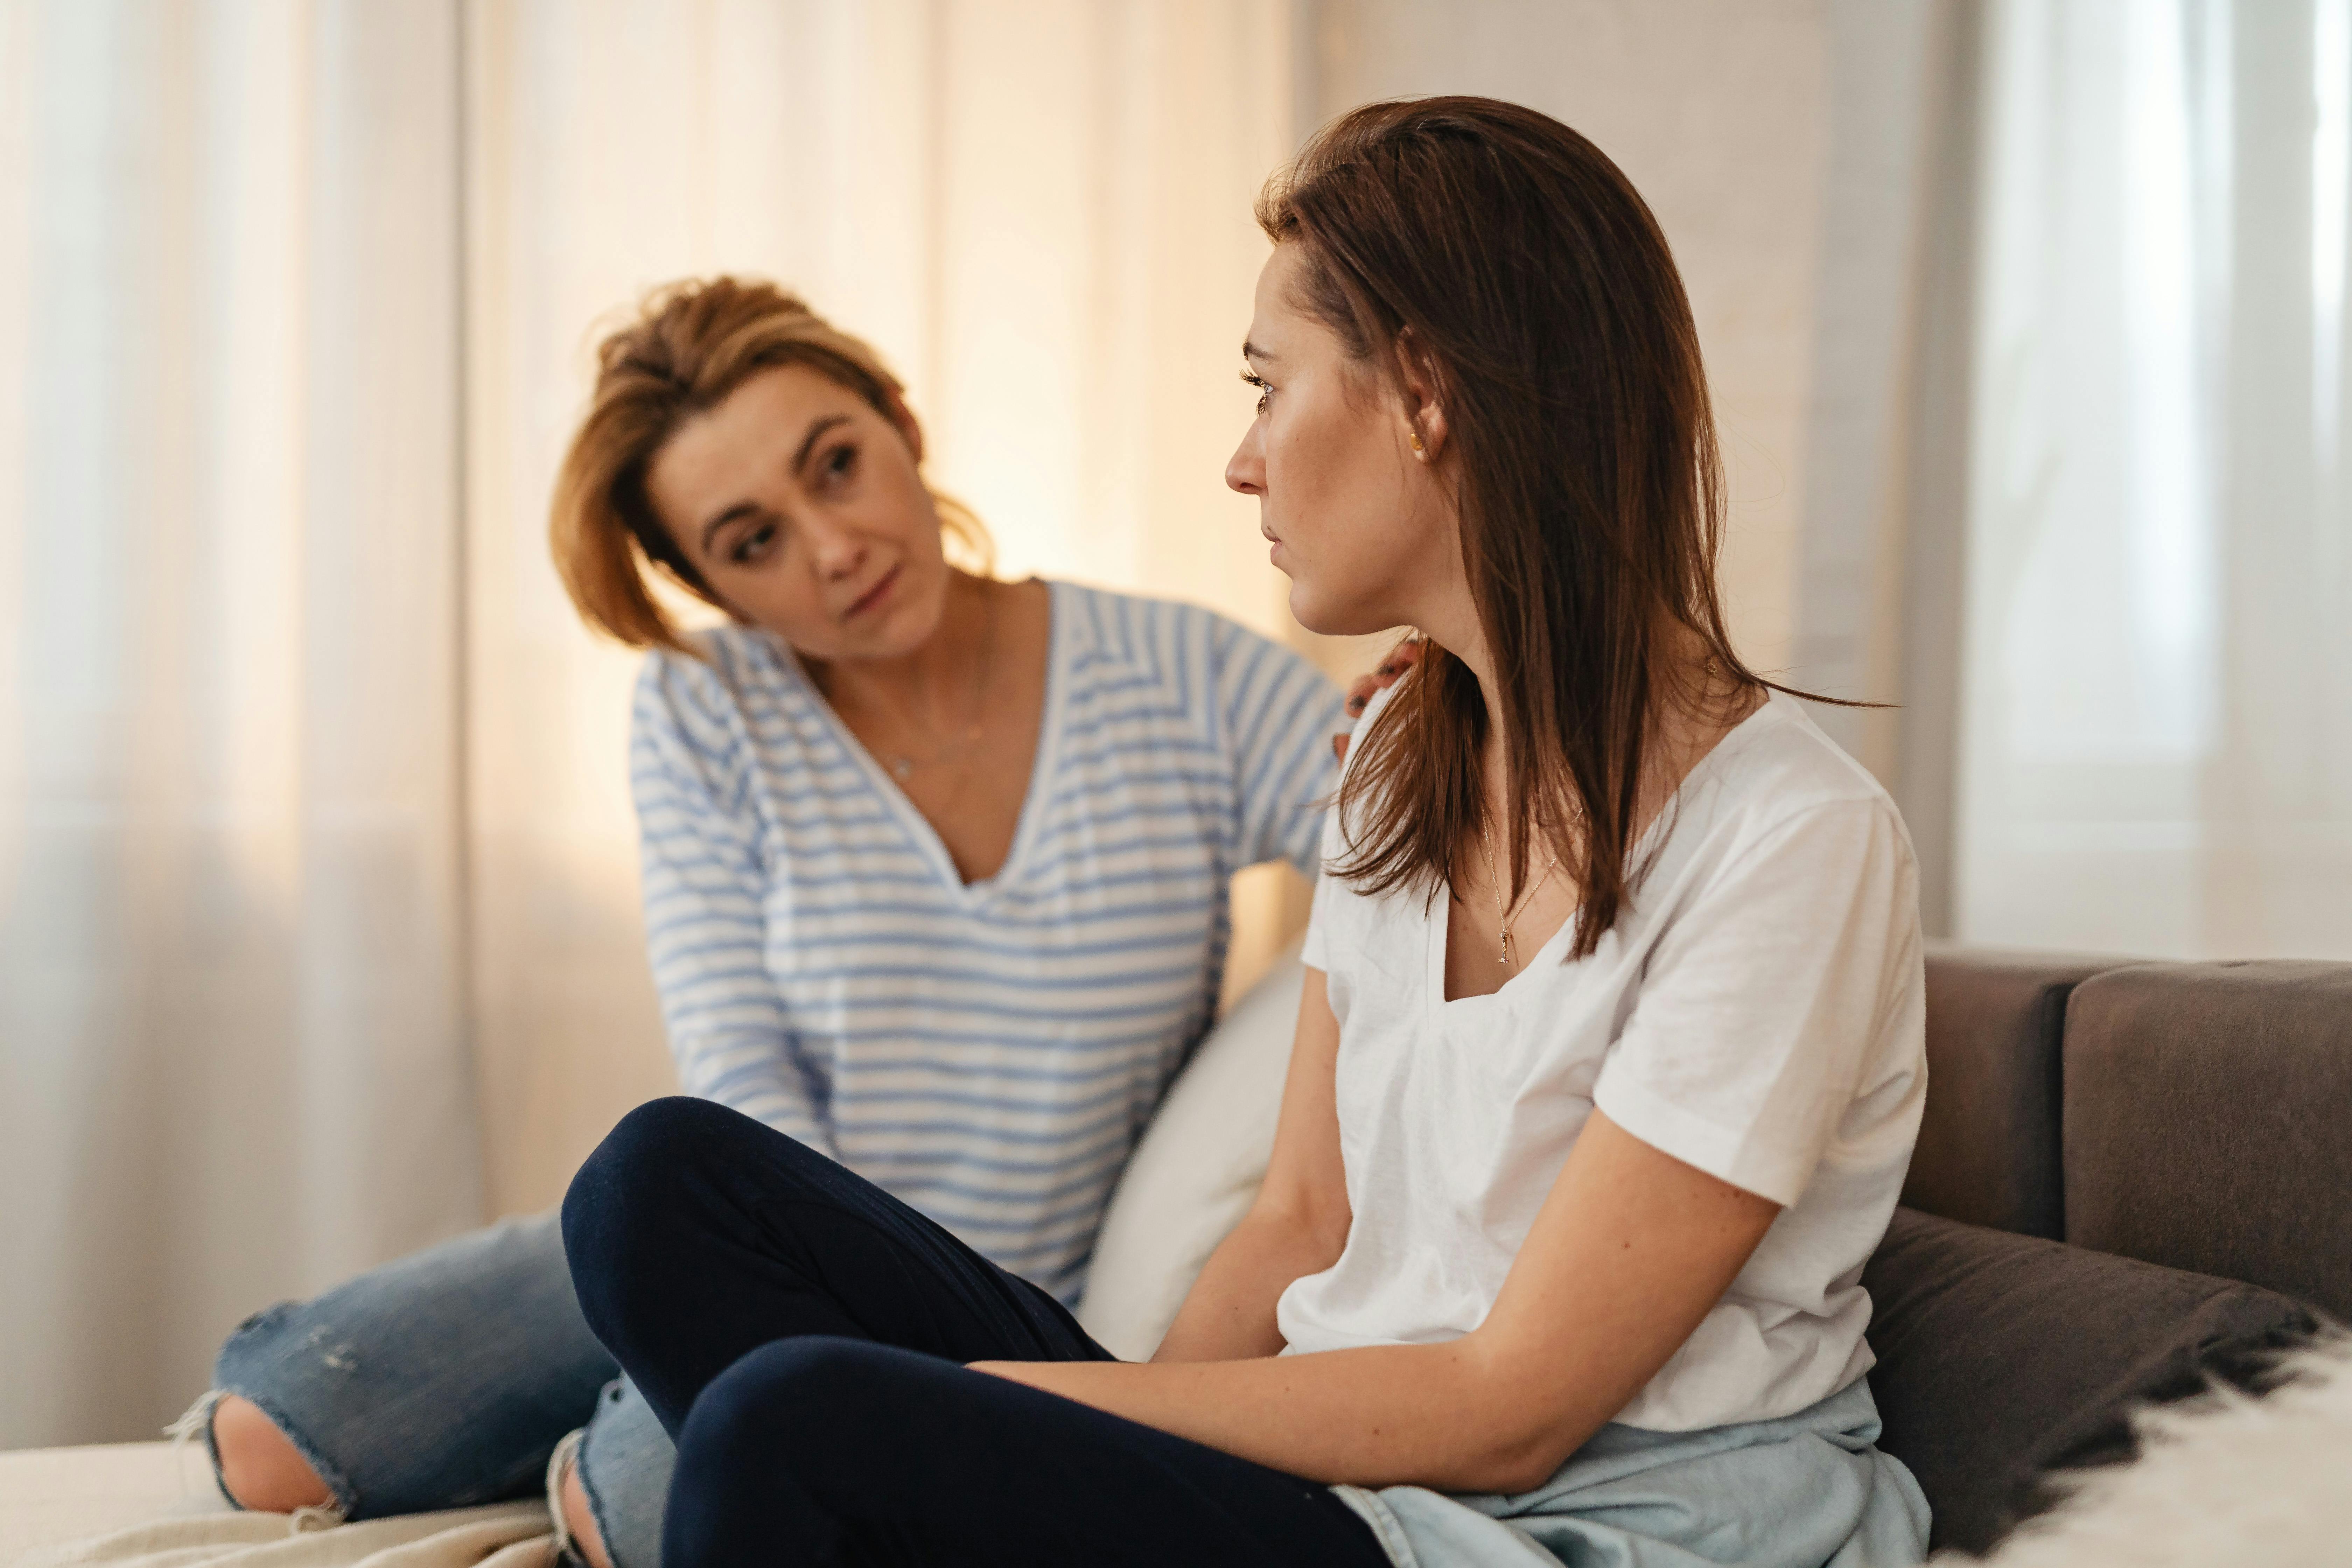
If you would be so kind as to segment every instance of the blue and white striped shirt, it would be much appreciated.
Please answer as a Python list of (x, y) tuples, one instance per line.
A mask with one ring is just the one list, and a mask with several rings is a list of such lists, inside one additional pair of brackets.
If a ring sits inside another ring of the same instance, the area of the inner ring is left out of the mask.
[(965, 886), (936, 833), (824, 703), (788, 650), (763, 632), (734, 626), (705, 634), (710, 663), (656, 652), (636, 691), (632, 762), (651, 959), (683, 1088), (740, 1110), (835, 1158), (1067, 1302), (1076, 1299), (1109, 1189), (1168, 1083), (1211, 1021), (1229, 935), (1228, 879), (1235, 869), (1279, 856), (1312, 871), (1333, 770), (1329, 738), (1346, 729), (1340, 695), (1307, 660), (1204, 609), (1054, 583), (1045, 706), (1029, 790), (1008, 858), (993, 878)]

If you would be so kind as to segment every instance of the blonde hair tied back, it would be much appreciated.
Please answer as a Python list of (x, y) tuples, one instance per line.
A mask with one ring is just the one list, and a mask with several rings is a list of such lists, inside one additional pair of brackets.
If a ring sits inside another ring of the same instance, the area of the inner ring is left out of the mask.
[[(558, 470), (549, 533), (554, 564), (575, 607), (588, 624), (630, 647), (667, 648), (701, 658), (657, 599), (650, 574), (656, 571), (703, 602), (724, 608), (664, 528), (646, 494), (646, 475), (655, 457), (684, 421), (720, 403), (753, 374), (778, 366), (802, 363), (860, 395), (887, 418), (896, 419), (903, 387), (869, 344), (832, 326), (794, 295), (765, 281), (722, 276), (675, 282), (650, 291), (628, 323), (602, 340), (591, 403)], [(967, 508), (934, 489), (933, 498), (958, 564), (986, 576), (992, 569), (992, 549), (985, 529)]]

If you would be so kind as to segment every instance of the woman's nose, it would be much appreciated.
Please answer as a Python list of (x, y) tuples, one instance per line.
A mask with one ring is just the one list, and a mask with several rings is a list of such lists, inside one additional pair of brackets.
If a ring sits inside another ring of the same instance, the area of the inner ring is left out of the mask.
[(1265, 491), (1263, 456), (1255, 426), (1243, 438), (1225, 466), (1224, 479), (1230, 489), (1246, 495), (1263, 495)]
[(818, 523), (809, 528), (809, 541), (814, 559), (821, 574), (829, 581), (853, 576), (862, 565), (869, 548), (867, 542), (854, 531), (825, 523)]

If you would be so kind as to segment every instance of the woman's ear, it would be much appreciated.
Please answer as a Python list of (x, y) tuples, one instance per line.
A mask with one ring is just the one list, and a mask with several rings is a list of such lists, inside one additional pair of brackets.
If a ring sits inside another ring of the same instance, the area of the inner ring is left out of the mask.
[(1444, 447), (1448, 431), (1444, 409), (1438, 395), (1438, 379), (1409, 326), (1401, 331), (1395, 344), (1399, 379), (1407, 426), (1407, 443), (1417, 461), (1434, 462)]
[(924, 447), (921, 427), (908, 405), (901, 391), (893, 387), (887, 394), (888, 405), (887, 412), (891, 422), (908, 444), (913, 461), (919, 466), (922, 459)]

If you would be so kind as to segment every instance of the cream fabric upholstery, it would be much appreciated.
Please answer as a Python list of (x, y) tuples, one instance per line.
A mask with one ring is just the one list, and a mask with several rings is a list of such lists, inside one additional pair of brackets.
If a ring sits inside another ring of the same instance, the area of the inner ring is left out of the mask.
[(1086, 1292), (1076, 1312), (1081, 1323), (1098, 1342), (1126, 1360), (1149, 1359), (1210, 1254), (1248, 1209), (1267, 1168), (1305, 973), (1295, 945), (1214, 1026), (1163, 1100), (1115, 1190), (1098, 1236)]
[(14, 1568), (550, 1568), (554, 1541), (544, 1508), (535, 1501), (299, 1531), (287, 1515), (236, 1512), (217, 1497), (202, 1451), (153, 1443), (0, 1452), (0, 1563)]
[(216, 1498), (201, 1452), (174, 1453), (172, 1444), (150, 1443), (0, 1452), (0, 1563), (19, 1564), (37, 1550), (151, 1521), (174, 1509), (210, 1506)]

